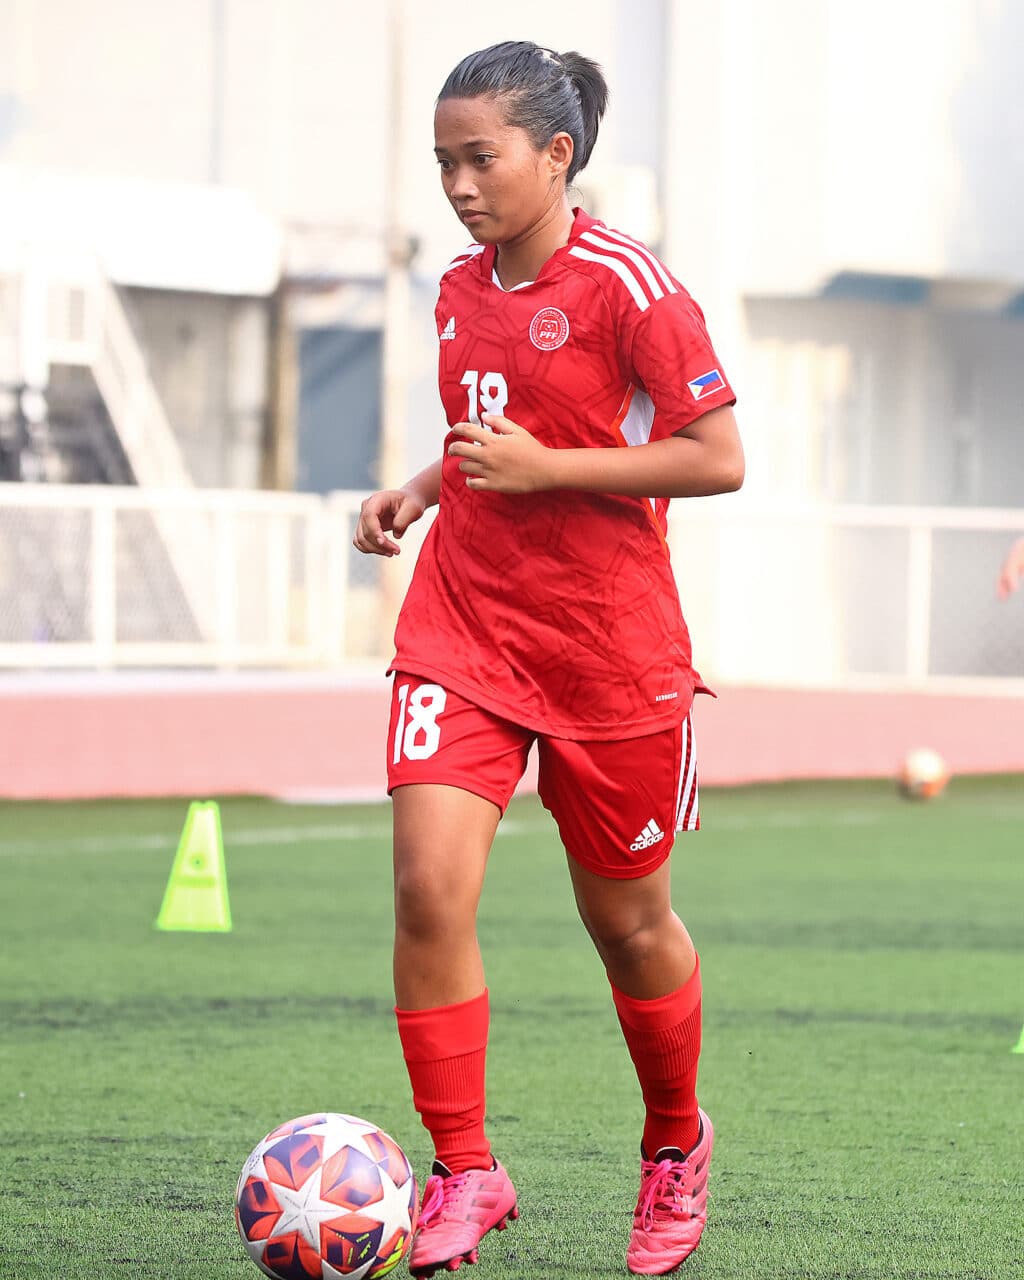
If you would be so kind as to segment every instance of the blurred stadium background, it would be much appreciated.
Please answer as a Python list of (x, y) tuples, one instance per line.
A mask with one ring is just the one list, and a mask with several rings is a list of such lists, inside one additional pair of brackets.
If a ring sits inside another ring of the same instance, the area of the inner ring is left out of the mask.
[(1016, 212), (1024, 198), (1024, 127), (1018, 104), (1024, 6), (1013, 0), (777, 0), (598, 0), (440, 7), (411, 0), (186, 0), (147, 6), (128, 0), (0, 0), (0, 795), (13, 798), (246, 793), (380, 797), (392, 627), (418, 540), (394, 564), (360, 557), (350, 546), (359, 501), (371, 488), (400, 482), (438, 454), (443, 424), (434, 382), (436, 277), (465, 239), (442, 198), (432, 156), (432, 101), (449, 68), (465, 53), (503, 38), (525, 38), (596, 57), (607, 70), (613, 101), (578, 202), (654, 246), (700, 302), (739, 397), (749, 476), (739, 496), (675, 503), (670, 540), (699, 668), (721, 697), (699, 708), (705, 781), (889, 774), (909, 746), (934, 745), (959, 772), (1024, 770), (1024, 595), (996, 599), (998, 567), (1024, 525), (1024, 245)]

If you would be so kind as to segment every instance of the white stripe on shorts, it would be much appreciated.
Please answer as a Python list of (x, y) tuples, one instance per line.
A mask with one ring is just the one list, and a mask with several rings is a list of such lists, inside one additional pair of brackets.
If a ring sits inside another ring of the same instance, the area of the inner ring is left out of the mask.
[(692, 717), (689, 712), (682, 726), (679, 781), (677, 791), (676, 821), (675, 828), (676, 832), (687, 830), (697, 830), (699, 825), (699, 797), (697, 777), (696, 748), (692, 725)]

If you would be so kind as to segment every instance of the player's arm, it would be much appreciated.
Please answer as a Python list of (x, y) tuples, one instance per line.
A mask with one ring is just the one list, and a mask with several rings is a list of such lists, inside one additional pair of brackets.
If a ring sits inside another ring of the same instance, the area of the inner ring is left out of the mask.
[[(407, 528), (430, 507), (438, 504), (441, 484), (442, 459), (424, 469), (399, 489), (378, 491), (362, 502), (353, 545), (361, 552), (389, 557), (400, 554), (400, 548), (395, 540), (402, 537)], [(388, 532), (394, 533), (394, 539), (387, 537)]]
[(737, 490), (744, 480), (745, 461), (736, 420), (730, 405), (710, 410), (668, 438), (642, 445), (610, 448), (552, 449), (541, 444), (521, 426), (496, 415), (482, 415), (490, 431), (462, 422), (451, 429), (463, 438), (449, 446), (449, 454), (461, 458), (460, 468), (470, 488), (509, 493), (535, 492), (552, 488), (650, 498), (700, 497)]

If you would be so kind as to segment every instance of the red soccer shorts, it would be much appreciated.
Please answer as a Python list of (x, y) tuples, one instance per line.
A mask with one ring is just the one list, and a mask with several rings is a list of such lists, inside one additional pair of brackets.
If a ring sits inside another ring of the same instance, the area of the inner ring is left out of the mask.
[(619, 741), (572, 741), (544, 736), (496, 716), (428, 679), (395, 673), (388, 739), (388, 792), (406, 784), (440, 784), (461, 788), (493, 802), (503, 813), (525, 769), (530, 746), (537, 740), (539, 761), (538, 788), (543, 805), (554, 815), (566, 851), (587, 870), (609, 878), (638, 878), (655, 870), (668, 857), (677, 831), (699, 829), (696, 755), (689, 714), (680, 724), (651, 734)]

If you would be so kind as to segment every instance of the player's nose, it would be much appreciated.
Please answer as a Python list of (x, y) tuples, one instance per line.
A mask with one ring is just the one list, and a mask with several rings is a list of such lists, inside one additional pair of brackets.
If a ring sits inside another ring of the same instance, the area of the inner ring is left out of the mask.
[(472, 170), (465, 167), (459, 167), (452, 176), (449, 190), (450, 198), (457, 203), (471, 202), (478, 194), (478, 188), (474, 180)]

